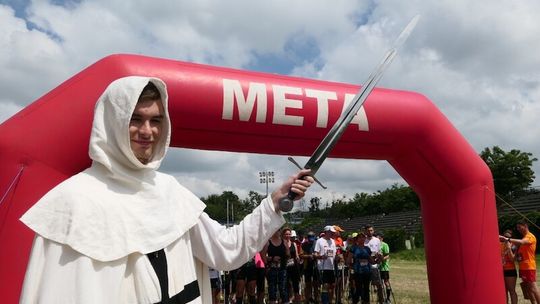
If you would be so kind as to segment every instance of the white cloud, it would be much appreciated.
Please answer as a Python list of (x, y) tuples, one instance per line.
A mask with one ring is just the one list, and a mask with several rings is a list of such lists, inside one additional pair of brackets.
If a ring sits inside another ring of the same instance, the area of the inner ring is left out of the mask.
[(69, 66), (68, 61), (62, 57), (62, 50), (59, 44), (42, 32), (28, 29), (25, 21), (15, 17), (14, 10), (7, 6), (0, 5), (0, 70), (0, 89), (2, 93), (2, 97), (21, 105), (27, 105), (40, 94), (55, 87), (65, 76)]
[[(540, 107), (540, 60), (535, 51), (540, 45), (540, 25), (536, 20), (540, 2), (532, 0), (512, 1), (419, 1), (327, 1), (319, 0), (254, 2), (246, 0), (227, 2), (209, 0), (185, 2), (155, 1), (89, 0), (58, 5), (44, 0), (34, 0), (26, 9), (27, 21), (18, 17), (10, 6), (0, 4), (0, 88), (2, 95), (0, 102), (0, 122), (93, 62), (111, 53), (130, 53), (243, 68), (257, 62), (259, 55), (271, 55), (276, 58), (295, 56), (296, 66), (291, 67), (293, 75), (359, 84), (367, 77), (401, 29), (415, 14), (422, 14), (419, 24), (380, 83), (384, 87), (416, 91), (428, 96), (467, 138), (478, 152), (485, 147), (498, 145), (506, 149), (521, 149), (540, 157), (539, 131), (536, 122)], [(277, 180), (283, 180), (295, 170), (284, 156), (275, 156), (173, 149), (162, 169), (174, 174), (199, 196), (231, 190), (242, 194), (253, 188), (261, 193), (265, 190), (258, 180), (258, 170), (275, 170)], [(328, 160), (317, 175), (330, 189), (326, 191), (314, 186), (312, 194), (328, 199), (363, 191), (375, 191), (403, 181), (385, 161)], [(304, 48), (291, 55), (286, 48), (299, 37)], [(534, 169), (540, 173), (540, 165), (536, 164)]]

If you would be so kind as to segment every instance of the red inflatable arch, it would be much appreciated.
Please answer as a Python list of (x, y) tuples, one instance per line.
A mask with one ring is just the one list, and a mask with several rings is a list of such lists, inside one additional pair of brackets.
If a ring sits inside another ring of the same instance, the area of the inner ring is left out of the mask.
[[(358, 86), (244, 71), (131, 55), (114, 55), (105, 58), (84, 70), (0, 125), (0, 293), (3, 303), (17, 303), (29, 254), (33, 233), (18, 221), (19, 217), (52, 187), (90, 165), (87, 151), (94, 104), (105, 87), (114, 79), (128, 75), (149, 75), (159, 77), (167, 83), (170, 95), (170, 113), (172, 121), (172, 146), (200, 149), (291, 155), (309, 155), (341, 113), (344, 104), (357, 90)], [(387, 160), (418, 194), (421, 202), (431, 303), (505, 303), (505, 298), (499, 252), (497, 217), (493, 194), (488, 189), (493, 188), (491, 172), (467, 142), (433, 104), (420, 94), (386, 89), (376, 89), (334, 150), (332, 157)]]

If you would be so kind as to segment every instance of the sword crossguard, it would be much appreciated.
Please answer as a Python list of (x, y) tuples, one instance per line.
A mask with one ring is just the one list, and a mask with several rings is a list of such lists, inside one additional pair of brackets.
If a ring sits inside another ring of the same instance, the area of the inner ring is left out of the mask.
[[(288, 157), (288, 160), (295, 165), (298, 169), (302, 170), (305, 169), (301, 167), (298, 162), (295, 161), (293, 157)], [(316, 183), (320, 185), (323, 189), (327, 189), (327, 187), (322, 184), (313, 174), (312, 177)]]
[[(291, 211), (294, 205), (294, 201), (297, 196), (297, 194), (289, 190), (287, 196), (283, 197), (279, 200), (279, 209), (284, 212), (287, 212)], [(302, 170), (305, 169), (301, 167), (292, 157), (288, 157), (288, 160), (295, 165), (298, 169)], [(327, 187), (322, 184), (315, 176), (311, 175), (315, 182), (317, 182), (323, 189), (327, 189)]]

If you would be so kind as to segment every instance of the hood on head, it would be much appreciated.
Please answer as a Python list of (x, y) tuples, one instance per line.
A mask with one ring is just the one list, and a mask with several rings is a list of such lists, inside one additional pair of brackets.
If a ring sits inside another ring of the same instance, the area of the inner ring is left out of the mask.
[[(145, 171), (158, 169), (165, 155), (170, 142), (170, 120), (168, 112), (168, 97), (165, 83), (158, 78), (137, 76), (130, 76), (115, 80), (110, 84), (99, 98), (95, 107), (94, 118), (90, 140), (89, 155), (92, 160), (101, 164), (114, 174), (118, 171)], [(159, 90), (164, 110), (163, 126), (159, 144), (155, 150), (152, 160), (146, 164), (142, 164), (136, 157), (132, 151), (130, 143), (129, 126), (130, 120), (140, 95), (145, 87), (151, 81)]]

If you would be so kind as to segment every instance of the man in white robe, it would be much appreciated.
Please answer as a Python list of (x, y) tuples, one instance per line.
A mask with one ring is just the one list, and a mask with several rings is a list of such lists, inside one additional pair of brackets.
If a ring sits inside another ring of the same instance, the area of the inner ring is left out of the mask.
[(109, 85), (96, 104), (89, 151), (93, 166), (55, 186), (20, 219), (36, 233), (20, 299), (22, 303), (211, 303), (210, 282), (207, 269), (231, 270), (239, 267), (259, 251), (272, 234), (283, 225), (284, 220), (279, 209), (278, 200), (286, 195), (290, 189), (301, 197), (313, 181), (306, 169), (291, 178), (275, 191), (238, 225), (228, 229), (211, 219), (203, 212), (205, 205), (193, 194), (182, 186), (171, 176), (157, 171), (169, 145), (171, 128), (167, 108), (167, 90), (164, 82), (156, 78), (132, 76), (116, 80)]

